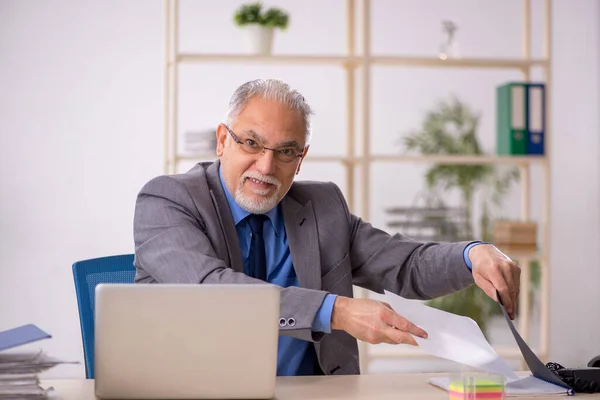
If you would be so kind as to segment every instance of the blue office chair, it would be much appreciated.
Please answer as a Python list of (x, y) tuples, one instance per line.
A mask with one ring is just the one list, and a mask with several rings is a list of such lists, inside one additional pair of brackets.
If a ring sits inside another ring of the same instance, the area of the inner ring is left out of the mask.
[(78, 305), (83, 345), (86, 375), (87, 379), (94, 379), (94, 331), (95, 309), (95, 286), (101, 283), (133, 283), (135, 275), (135, 268), (133, 264), (134, 258), (133, 254), (120, 255), (103, 257), (75, 262), (72, 267)]

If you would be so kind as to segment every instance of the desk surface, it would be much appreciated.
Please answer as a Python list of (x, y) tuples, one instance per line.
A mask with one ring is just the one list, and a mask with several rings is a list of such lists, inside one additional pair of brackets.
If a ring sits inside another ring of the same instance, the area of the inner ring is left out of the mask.
[[(448, 400), (447, 392), (428, 383), (427, 379), (436, 375), (432, 374), (372, 374), (370, 375), (295, 377), (277, 377), (275, 400), (284, 400), (308, 399), (315, 400), (326, 399), (330, 400), (341, 399), (345, 400), (408, 399), (431, 400)], [(96, 400), (94, 393), (94, 381), (82, 379), (44, 380), (43, 387), (53, 386), (61, 400)], [(590, 395), (578, 394), (573, 397), (565, 395), (556, 395), (529, 397), (522, 397), (538, 400), (550, 400), (582, 398), (589, 399), (600, 399), (600, 394)], [(521, 397), (509, 397), (509, 399), (516, 399)]]

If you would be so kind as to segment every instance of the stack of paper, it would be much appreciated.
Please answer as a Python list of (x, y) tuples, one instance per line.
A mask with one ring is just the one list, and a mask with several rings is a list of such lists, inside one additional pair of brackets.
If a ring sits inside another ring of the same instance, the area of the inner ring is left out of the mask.
[[(507, 383), (506, 388), (507, 395), (570, 394), (571, 390), (554, 383), (547, 382), (539, 373), (520, 378), (496, 352), (486, 339), (478, 325), (470, 318), (450, 313), (430, 307), (418, 301), (408, 300), (387, 291), (385, 301), (391, 305), (394, 311), (427, 332), (429, 338), (425, 339), (414, 337), (421, 350), (428, 354), (453, 361), (490, 373), (504, 375)], [(450, 381), (450, 377), (432, 378), (429, 382), (448, 391)], [(522, 351), (526, 346), (522, 340), (518, 343)], [(509, 320), (509, 325), (514, 333), (514, 328)]]
[(43, 339), (52, 337), (34, 325), (26, 325), (0, 333), (0, 400), (25, 399), (47, 399), (53, 388), (45, 389), (40, 386), (39, 374), (63, 362), (47, 355), (41, 350), (31, 351), (15, 351), (17, 347)]

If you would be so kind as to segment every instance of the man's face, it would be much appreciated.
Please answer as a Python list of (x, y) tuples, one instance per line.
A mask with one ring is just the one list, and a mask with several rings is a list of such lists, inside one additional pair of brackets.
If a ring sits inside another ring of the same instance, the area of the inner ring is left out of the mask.
[[(262, 214), (275, 207), (288, 191), (308, 149), (305, 145), (305, 125), (299, 113), (275, 101), (255, 97), (249, 100), (245, 107), (229, 128), (242, 144), (237, 143), (225, 125), (221, 124), (217, 130), (217, 154), (221, 159), (223, 178), (228, 189), (240, 206), (251, 213)], [(257, 149), (261, 146), (282, 151), (285, 155), (301, 154), (301, 157), (292, 157), (292, 162), (284, 162), (285, 157), (280, 157), (271, 150), (265, 150), (252, 155), (252, 149)]]

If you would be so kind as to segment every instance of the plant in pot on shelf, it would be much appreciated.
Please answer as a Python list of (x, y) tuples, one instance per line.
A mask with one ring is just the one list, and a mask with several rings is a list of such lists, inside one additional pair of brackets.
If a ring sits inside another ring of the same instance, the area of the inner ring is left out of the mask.
[(254, 2), (241, 5), (236, 11), (234, 16), (234, 20), (237, 26), (244, 30), (247, 49), (250, 53), (261, 55), (271, 55), (275, 29), (279, 29), (283, 30), (287, 29), (289, 22), (289, 17), (288, 13), (281, 9), (272, 7), (264, 11), (261, 2)]
[[(502, 173), (499, 167), (491, 164), (449, 164), (437, 163), (428, 169), (425, 176), (428, 192), (438, 197), (438, 202), (444, 204), (444, 197), (451, 191), (458, 191), (465, 211), (464, 226), (460, 227), (458, 240), (473, 240), (473, 208), (477, 192), (483, 193), (480, 222), (481, 240), (493, 242), (491, 221), (493, 213), (501, 206), (503, 197), (508, 193), (512, 183), (519, 179), (519, 170), (513, 167)], [(480, 117), (458, 98), (452, 96), (450, 99), (441, 101), (431, 110), (427, 112), (421, 127), (408, 133), (402, 140), (405, 150), (416, 151), (425, 155), (463, 155), (482, 156), (487, 154), (482, 150), (477, 137), (477, 130)], [(430, 306), (460, 315), (468, 316), (478, 323), (484, 334), (490, 318), (500, 312), (498, 305), (491, 299), (475, 284), (467, 289), (429, 301)], [(532, 290), (539, 280), (539, 273), (532, 264)]]

